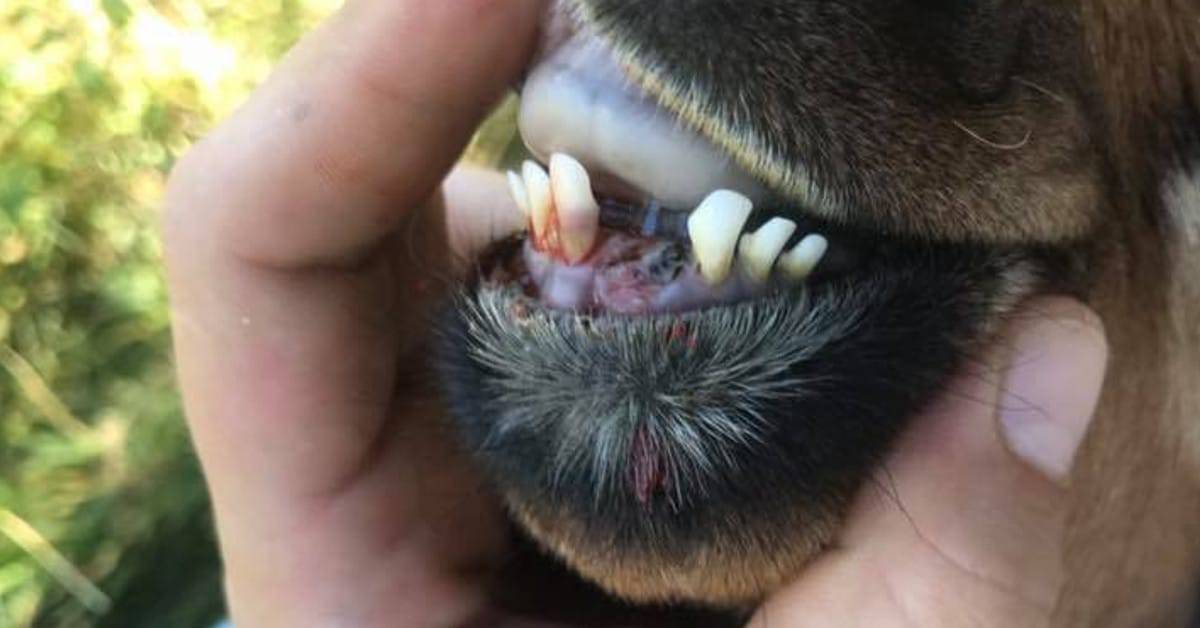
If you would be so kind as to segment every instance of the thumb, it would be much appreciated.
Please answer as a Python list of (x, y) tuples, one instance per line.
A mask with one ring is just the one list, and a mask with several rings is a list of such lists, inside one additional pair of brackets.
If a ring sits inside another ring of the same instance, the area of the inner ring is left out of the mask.
[(1076, 451), (1090, 424), (1106, 369), (1108, 350), (1102, 326), (1096, 314), (1075, 300), (1043, 297), (1024, 305), (1015, 317), (1006, 341), (987, 363), (972, 366), (908, 430), (871, 484), (852, 507), (839, 545), (820, 558), (797, 582), (771, 598), (750, 625), (809, 625), (815, 620), (830, 626), (1036, 626), (1048, 624), (1062, 583), (1063, 537), (1067, 512), (1067, 476)]

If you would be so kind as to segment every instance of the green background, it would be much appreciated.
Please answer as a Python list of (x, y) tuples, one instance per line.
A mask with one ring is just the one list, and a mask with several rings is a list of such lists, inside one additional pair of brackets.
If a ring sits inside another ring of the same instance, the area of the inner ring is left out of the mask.
[[(203, 482), (188, 443), (172, 371), (169, 323), (156, 225), (165, 179), (175, 159), (245, 97), (300, 35), (337, 7), (335, 0), (282, 0), (251, 2), (232, 0), (0, 0), (0, 626), (209, 626), (221, 616), (220, 576)], [(472, 147), (469, 157), (484, 162), (512, 139), (511, 101)]]

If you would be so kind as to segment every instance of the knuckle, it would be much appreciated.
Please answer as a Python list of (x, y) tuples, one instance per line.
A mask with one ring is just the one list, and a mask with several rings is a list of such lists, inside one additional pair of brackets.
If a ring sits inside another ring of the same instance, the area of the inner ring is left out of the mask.
[(207, 229), (206, 225), (214, 220), (210, 192), (214, 187), (211, 182), (220, 161), (212, 157), (209, 142), (202, 140), (193, 146), (178, 159), (172, 168), (167, 180), (162, 214), (159, 225), (160, 236), (163, 243), (164, 253), (170, 258), (192, 245), (196, 241), (196, 237)]

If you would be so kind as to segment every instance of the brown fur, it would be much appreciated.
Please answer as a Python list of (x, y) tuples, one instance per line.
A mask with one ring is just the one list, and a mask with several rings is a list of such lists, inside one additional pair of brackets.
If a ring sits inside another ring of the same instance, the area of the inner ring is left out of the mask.
[(1200, 5), (1190, 0), (1144, 0), (1137, 2), (1118, 0), (1085, 0), (1082, 12), (1087, 36), (1088, 52), (1093, 61), (1098, 87), (1103, 99), (1110, 159), (1117, 168), (1125, 189), (1123, 193), (1153, 207), (1160, 204), (1160, 187), (1166, 168), (1181, 165), (1181, 159), (1197, 159), (1193, 136), (1192, 155), (1180, 155), (1179, 126), (1191, 125), (1193, 134), (1200, 132), (1196, 127), (1200, 110)]
[[(796, 527), (812, 533), (789, 544), (782, 552), (774, 542), (734, 544), (704, 547), (680, 560), (653, 555), (633, 556), (597, 548), (595, 540), (568, 515), (544, 511), (536, 505), (523, 502), (519, 496), (510, 495), (508, 499), (516, 519), (535, 537), (554, 544), (549, 549), (561, 557), (578, 573), (605, 574), (603, 585), (611, 594), (635, 603), (656, 604), (668, 601), (704, 599), (706, 604), (730, 608), (747, 608), (761, 600), (762, 591), (773, 589), (788, 581), (808, 564), (812, 556), (824, 547), (824, 539), (836, 532), (837, 520), (823, 521), (816, 530), (810, 522)], [(763, 530), (761, 539), (770, 539), (771, 530)]]
[[(886, 233), (987, 242), (1060, 242), (1083, 237), (1095, 228), (1098, 184), (1084, 115), (1046, 85), (1056, 85), (1080, 69), (1061, 63), (1078, 35), (1075, 22), (1049, 9), (1039, 47), (1006, 101), (984, 106), (948, 95), (955, 87), (900, 54), (890, 58), (860, 47), (906, 45), (885, 39), (864, 38), (859, 31), (872, 29), (856, 11), (871, 11), (864, 3), (826, 3), (845, 15), (837, 25), (851, 30), (825, 33), (831, 44), (813, 47), (814, 59), (799, 60), (786, 42), (772, 42), (773, 32), (745, 47), (728, 42), (749, 32), (768, 33), (770, 23), (796, 29), (820, 28), (810, 16), (793, 27), (778, 9), (788, 1), (757, 1), (734, 25), (712, 24), (714, 36), (704, 41), (702, 32), (674, 36), (688, 39), (689, 48), (675, 58), (672, 43), (647, 45), (646, 38), (669, 40), (674, 33), (638, 24), (637, 18), (606, 6), (622, 3), (599, 0), (559, 0), (583, 24), (610, 40), (630, 77), (668, 109), (705, 134), (751, 172), (816, 215)], [(787, 119), (829, 117), (833, 135), (854, 146), (853, 158), (834, 147), (839, 169), (823, 168), (809, 159), (810, 148), (831, 142), (829, 136), (789, 127)], [(722, 88), (767, 80), (775, 82), (771, 91), (742, 93), (745, 110), (728, 111), (729, 96), (716, 95)], [(688, 60), (723, 59), (705, 80), (698, 80)], [(989, 30), (977, 38), (954, 42), (959, 46), (987, 50)], [(866, 87), (851, 81), (847, 86), (836, 73), (849, 77), (868, 76)], [(675, 28), (686, 19), (674, 13), (665, 29)], [(863, 90), (857, 102), (847, 103), (844, 93)], [(927, 103), (940, 98), (935, 109)]]
[(1200, 214), (1195, 198), (1164, 194), (1188, 168), (1197, 168), (1197, 147), (1178, 135), (1181, 127), (1200, 130), (1200, 5), (1186, 0), (1087, 2), (1084, 13), (1095, 70), (1103, 97), (1109, 163), (1115, 183), (1109, 193), (1111, 215), (1104, 238), (1111, 243), (1102, 253), (1114, 256), (1092, 302), (1106, 322), (1113, 354), (1108, 383), (1095, 425), (1078, 462), (1067, 558), (1069, 578), (1058, 613), (1062, 626), (1183, 625), (1195, 602), (1200, 562), (1200, 369), (1200, 247), (1184, 228)]

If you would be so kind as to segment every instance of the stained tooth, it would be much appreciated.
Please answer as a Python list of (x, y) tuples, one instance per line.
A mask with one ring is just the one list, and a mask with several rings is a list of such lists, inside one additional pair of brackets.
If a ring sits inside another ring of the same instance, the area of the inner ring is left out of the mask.
[(525, 216), (529, 217), (531, 211), (529, 194), (523, 178), (515, 172), (509, 171), (507, 174), (511, 194), (518, 207)]
[(798, 281), (807, 279), (823, 259), (829, 248), (829, 242), (824, 236), (817, 234), (812, 234), (807, 236), (794, 248), (780, 259), (780, 265), (789, 278)]
[(740, 234), (753, 208), (752, 202), (743, 195), (727, 190), (719, 190), (709, 195), (688, 218), (688, 228), (695, 256), (699, 264), (701, 272), (709, 284), (716, 285), (725, 280), (730, 273)]
[(790, 220), (776, 217), (772, 219), (762, 226), (757, 232), (743, 236), (739, 248), (739, 257), (748, 275), (760, 284), (767, 281), (777, 260), (797, 228), (797, 224)]
[(600, 208), (593, 194), (589, 175), (583, 165), (575, 159), (565, 154), (554, 154), (550, 161), (550, 177), (559, 231), (559, 239), (563, 254), (569, 263), (578, 263), (592, 251), (598, 233)]
[(523, 177), (529, 200), (531, 223), (536, 241), (544, 241), (550, 229), (554, 209), (550, 177), (540, 164), (532, 161), (526, 161), (523, 166)]

